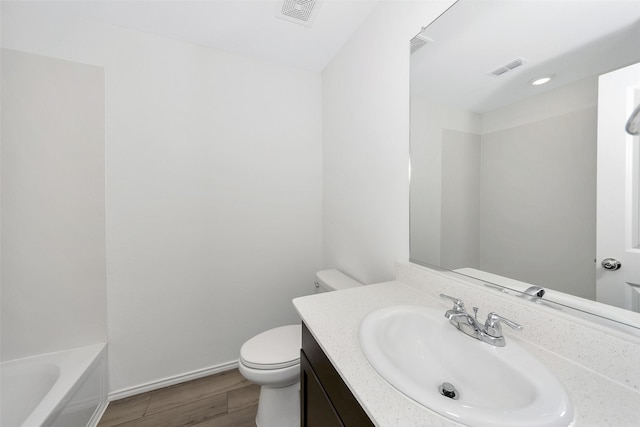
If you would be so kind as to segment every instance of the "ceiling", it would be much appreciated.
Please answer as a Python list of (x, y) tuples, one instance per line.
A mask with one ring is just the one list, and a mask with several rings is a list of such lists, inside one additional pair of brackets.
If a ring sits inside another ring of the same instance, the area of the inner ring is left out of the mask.
[[(546, 0), (528, 1), (524, 0), (490, 1), (461, 0), (421, 32), (434, 41), (418, 49), (411, 57), (412, 68), (411, 85), (413, 95), (420, 93), (433, 102), (482, 113), (587, 77), (597, 75), (640, 61), (640, 0), (571, 0)], [(491, 72), (517, 58), (526, 60), (525, 64), (498, 77), (492, 76)], [(531, 86), (528, 81), (545, 74), (556, 75), (551, 82), (543, 86)]]
[(330, 61), (371, 12), (380, 0), (324, 0), (317, 2), (319, 9), (311, 27), (307, 27), (275, 17), (284, 0), (198, 0), (167, 1), (147, 0), (125, 1), (80, 0), (66, 1), (47, 0), (43, 1), (20, 1), (20, 6), (34, 7), (49, 15), (67, 15), (101, 22), (209, 47), (277, 62), (308, 70), (321, 71)]

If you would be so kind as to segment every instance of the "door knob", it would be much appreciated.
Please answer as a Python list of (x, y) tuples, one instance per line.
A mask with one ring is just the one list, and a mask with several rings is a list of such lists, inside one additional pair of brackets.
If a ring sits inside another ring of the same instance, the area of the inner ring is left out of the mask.
[(617, 270), (621, 268), (621, 262), (614, 258), (607, 258), (602, 260), (601, 264), (605, 269), (613, 271)]

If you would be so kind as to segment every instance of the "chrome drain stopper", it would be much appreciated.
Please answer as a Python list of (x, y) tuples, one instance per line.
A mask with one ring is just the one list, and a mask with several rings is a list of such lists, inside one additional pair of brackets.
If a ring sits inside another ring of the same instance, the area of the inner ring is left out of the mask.
[(460, 397), (457, 391), (453, 385), (447, 382), (444, 382), (443, 384), (439, 386), (439, 390), (440, 394), (446, 397), (456, 400)]

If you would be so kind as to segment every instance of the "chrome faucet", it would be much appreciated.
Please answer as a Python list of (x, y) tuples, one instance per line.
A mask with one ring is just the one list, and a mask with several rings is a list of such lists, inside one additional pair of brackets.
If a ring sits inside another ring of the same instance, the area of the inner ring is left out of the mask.
[(536, 300), (544, 296), (546, 292), (544, 288), (537, 286), (532, 286), (523, 291), (524, 292), (520, 296), (524, 298), (532, 300)]
[(453, 308), (445, 312), (445, 316), (454, 327), (469, 336), (494, 346), (503, 347), (507, 344), (502, 333), (502, 323), (516, 330), (522, 330), (522, 326), (493, 312), (490, 312), (483, 326), (477, 319), (478, 307), (473, 307), (474, 313), (474, 317), (467, 313), (464, 306), (464, 302), (460, 299), (443, 294), (439, 294), (441, 298), (451, 300), (454, 304)]

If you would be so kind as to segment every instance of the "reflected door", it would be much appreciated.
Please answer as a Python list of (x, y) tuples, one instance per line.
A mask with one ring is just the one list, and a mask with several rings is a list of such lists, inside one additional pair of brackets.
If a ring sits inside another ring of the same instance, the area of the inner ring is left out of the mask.
[(625, 130), (625, 124), (634, 108), (640, 101), (640, 63), (600, 76), (599, 80), (598, 119), (598, 169), (597, 192), (597, 258), (596, 262), (597, 292), (597, 301), (640, 312), (640, 210), (639, 206), (640, 192), (640, 137), (628, 134)]

